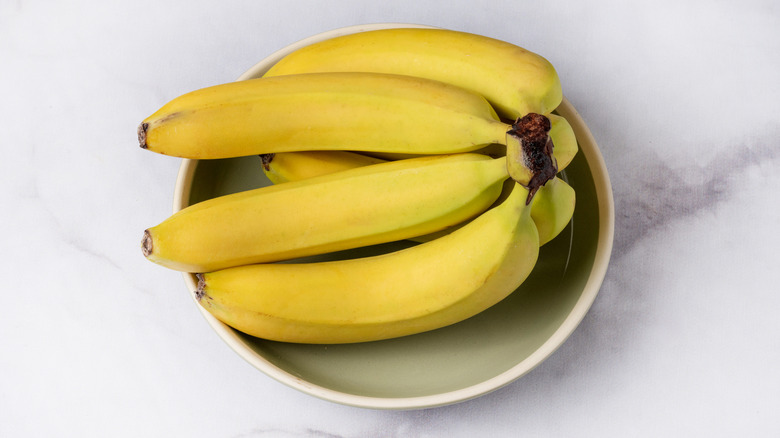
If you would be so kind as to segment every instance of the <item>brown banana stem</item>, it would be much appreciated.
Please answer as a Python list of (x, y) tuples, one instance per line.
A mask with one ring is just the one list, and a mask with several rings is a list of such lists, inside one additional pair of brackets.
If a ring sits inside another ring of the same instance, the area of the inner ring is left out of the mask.
[[(543, 115), (531, 113), (518, 119), (507, 133), (508, 144), (507, 150), (508, 168), (511, 177), (530, 191), (526, 202), (529, 204), (536, 192), (557, 174), (558, 168), (553, 153), (554, 146), (549, 134), (551, 127), (550, 119)], [(510, 143), (512, 139), (516, 141)]]

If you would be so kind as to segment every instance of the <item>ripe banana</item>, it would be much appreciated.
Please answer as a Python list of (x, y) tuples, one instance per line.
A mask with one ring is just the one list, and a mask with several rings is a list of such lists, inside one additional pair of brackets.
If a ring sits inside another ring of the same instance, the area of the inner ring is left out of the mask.
[(544, 245), (560, 234), (571, 221), (574, 213), (576, 201), (576, 193), (574, 189), (562, 179), (556, 177), (548, 182), (537, 192), (531, 205), (531, 216), (537, 227), (540, 240), (540, 245)]
[(399, 28), (368, 31), (341, 36), (315, 43), (297, 50), (283, 58), (266, 73), (265, 77), (314, 72), (359, 71), (400, 74), (427, 78), (453, 84), (485, 96), (503, 118), (514, 120), (529, 113), (546, 114), (555, 109), (562, 100), (561, 84), (554, 67), (543, 57), (510, 43), (479, 35), (443, 29)]
[(160, 224), (145, 231), (142, 243), (143, 254), (152, 261), (172, 269), (189, 272), (206, 272), (246, 264), (278, 261), (405, 239), (434, 232), (477, 216), (491, 206), (501, 193), (503, 182), (508, 178), (506, 158), (491, 158), (478, 153), (429, 156), (360, 167), (345, 171), (299, 181), (265, 187), (215, 198), (192, 205), (174, 214)]
[(406, 249), (373, 257), (316, 263), (248, 265), (199, 275), (199, 283), (196, 295), (201, 305), (222, 322), (252, 336), (278, 341), (302, 343), (352, 343), (393, 338), (440, 328), (466, 319), (492, 306), (513, 292), (527, 277), (535, 265), (539, 250), (538, 235), (527, 204), (528, 191), (517, 183), (508, 198), (461, 228), (441, 238)]
[[(553, 113), (546, 115), (550, 121), (551, 127), (549, 134), (554, 146), (553, 155), (557, 163), (559, 171), (564, 170), (571, 162), (578, 152), (578, 143), (573, 129), (567, 120), (563, 117)], [(365, 152), (360, 154), (388, 160), (404, 159), (419, 156), (416, 154), (381, 153), (377, 152)], [(476, 152), (496, 157), (506, 154), (506, 145), (492, 144), (483, 148), (473, 151)], [(323, 152), (317, 157), (322, 161), (330, 160), (325, 155), (332, 152)], [(334, 159), (341, 161), (338, 157)]]
[[(348, 150), (424, 154), (446, 154), (472, 151), (493, 143), (512, 145), (520, 141), (516, 131), (527, 116), (510, 125), (500, 121), (492, 107), (482, 96), (449, 84), (422, 78), (390, 74), (346, 72), (342, 73), (315, 73), (255, 79), (223, 84), (191, 92), (174, 99), (141, 123), (138, 132), (140, 147), (163, 154), (195, 159), (210, 159), (303, 150)], [(514, 174), (515, 169), (510, 169), (510, 175), (521, 184), (527, 184), (531, 178), (529, 174)], [(553, 169), (533, 170), (544, 177)], [(554, 159), (548, 164), (555, 165)]]
[(554, 114), (546, 114), (550, 121), (551, 127), (549, 135), (553, 142), (554, 148), (553, 155), (557, 163), (558, 171), (564, 170), (569, 165), (576, 155), (579, 149), (575, 133), (572, 127), (564, 117)]
[(358, 167), (385, 162), (382, 159), (345, 151), (300, 151), (275, 154), (267, 154), (261, 155), (263, 166), (263, 170), (268, 179), (275, 184), (291, 181), (296, 181)]
[[(263, 155), (263, 171), (274, 184), (301, 180), (342, 171), (383, 161), (357, 153), (342, 151), (302, 151)], [(572, 218), (575, 206), (575, 190), (564, 181), (557, 177), (552, 179), (539, 189), (531, 205), (531, 216), (538, 228), (540, 245), (543, 245), (555, 238), (566, 226)], [(450, 232), (460, 224), (441, 231), (428, 235), (414, 237), (409, 240), (424, 242)]]
[(174, 99), (141, 123), (138, 138), (143, 148), (163, 154), (196, 159), (221, 158), (296, 150), (361, 150), (366, 147), (378, 151), (434, 154), (464, 152), (492, 143), (503, 143), (509, 127), (498, 120), (494, 110), (483, 97), (449, 85), (420, 78), (392, 75), (364, 73), (317, 73), (248, 80), (222, 84), (191, 92)]

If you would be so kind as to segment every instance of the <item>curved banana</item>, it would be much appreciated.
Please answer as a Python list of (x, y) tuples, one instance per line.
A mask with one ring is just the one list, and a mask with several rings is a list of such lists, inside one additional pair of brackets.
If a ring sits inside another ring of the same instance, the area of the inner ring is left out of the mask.
[[(554, 146), (553, 155), (558, 167), (558, 171), (564, 170), (571, 162), (578, 152), (579, 149), (575, 133), (568, 121), (562, 116), (552, 113), (545, 116), (550, 120), (551, 128), (549, 134)], [(383, 153), (379, 152), (363, 152), (361, 155), (388, 160), (393, 160), (411, 158), (419, 155), (415, 154)], [(506, 154), (506, 145), (500, 144), (492, 144), (473, 152), (489, 155), (495, 157), (501, 156)], [(330, 151), (320, 153), (320, 160), (329, 160), (326, 156)], [(341, 161), (338, 157), (336, 161)]]
[(172, 269), (189, 272), (206, 272), (245, 264), (277, 261), (400, 240), (437, 231), (472, 218), (489, 208), (498, 197), (508, 176), (505, 157), (495, 159), (479, 154), (438, 155), (366, 166), (300, 181), (270, 186), (224, 196), (197, 203), (174, 214), (160, 224), (145, 231), (142, 243), (143, 252), (149, 260)]
[(314, 72), (361, 71), (400, 74), (428, 78), (460, 86), (485, 96), (501, 116), (512, 120), (530, 113), (546, 114), (555, 109), (562, 100), (561, 84), (554, 67), (543, 57), (510, 43), (479, 35), (445, 29), (400, 28), (367, 31), (336, 37), (301, 48), (283, 58), (266, 73), (265, 77)]
[(556, 177), (548, 182), (541, 188), (537, 192), (531, 205), (531, 215), (538, 229), (540, 240), (540, 245), (544, 245), (559, 235), (571, 221), (575, 209), (576, 201), (576, 193), (574, 189), (562, 179)]
[(553, 155), (557, 163), (558, 171), (564, 170), (569, 165), (576, 155), (579, 149), (577, 140), (573, 129), (569, 122), (562, 116), (555, 114), (546, 114), (550, 121), (551, 127), (549, 135), (553, 142), (554, 148)]
[(221, 158), (299, 150), (365, 150), (429, 154), (466, 152), (491, 143), (504, 143), (509, 126), (499, 120), (490, 104), (481, 96), (444, 83), (414, 77), (369, 73), (314, 73), (232, 82), (194, 91), (175, 98), (142, 122), (139, 128), (139, 141), (142, 147), (162, 154), (195, 159)]
[(271, 182), (275, 184), (292, 181), (296, 181), (358, 167), (385, 162), (385, 160), (361, 154), (344, 151), (299, 151), (274, 154), (267, 154), (261, 155), (264, 173)]
[[(274, 184), (301, 180), (342, 171), (383, 161), (380, 159), (366, 156), (358, 153), (342, 151), (305, 151), (301, 152), (287, 152), (263, 157), (263, 171)], [(531, 206), (531, 216), (538, 228), (540, 245), (544, 245), (558, 235), (570, 221), (573, 215), (576, 197), (574, 189), (561, 179), (556, 177), (549, 181), (539, 189)], [(410, 241), (425, 242), (450, 232), (461, 225), (455, 225), (444, 230), (427, 235), (411, 237)]]
[(438, 239), (396, 252), (365, 258), (317, 263), (248, 265), (200, 275), (197, 297), (201, 305), (222, 322), (252, 336), (284, 342), (309, 343), (352, 343), (393, 338), (440, 328), (466, 319), (492, 306), (513, 292), (528, 277), (536, 262), (539, 250), (538, 234), (526, 202), (528, 191), (517, 184), (505, 201), (454, 232)]
[[(511, 125), (500, 121), (492, 107), (482, 96), (449, 84), (422, 78), (390, 74), (349, 72), (345, 73), (315, 73), (264, 78), (222, 84), (188, 93), (173, 100), (142, 122), (137, 132), (141, 147), (163, 154), (195, 159), (221, 158), (302, 150), (348, 150), (424, 154), (446, 154), (472, 151), (493, 143), (512, 145), (522, 140), (516, 131), (528, 114)], [(517, 174), (510, 168), (510, 175), (522, 185), (531, 180), (530, 174)], [(550, 168), (534, 173), (549, 175)]]

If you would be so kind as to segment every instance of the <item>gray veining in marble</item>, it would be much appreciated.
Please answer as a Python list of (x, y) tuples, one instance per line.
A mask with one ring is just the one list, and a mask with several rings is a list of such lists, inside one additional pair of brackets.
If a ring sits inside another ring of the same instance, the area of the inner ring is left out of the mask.
[[(732, 197), (737, 197), (750, 188), (743, 185), (739, 175), (748, 168), (762, 163), (776, 165), (780, 154), (780, 120), (773, 130), (765, 135), (734, 139), (733, 147), (717, 152), (705, 168), (692, 162), (687, 165), (672, 167), (655, 154), (639, 150), (633, 151), (632, 160), (634, 164), (629, 175), (622, 175), (620, 179), (613, 178), (613, 186), (616, 208), (616, 231), (613, 255), (618, 258), (644, 238), (661, 233), (669, 222), (691, 220), (697, 213), (711, 209), (719, 203), (726, 202)], [(627, 182), (621, 178), (630, 178)]]

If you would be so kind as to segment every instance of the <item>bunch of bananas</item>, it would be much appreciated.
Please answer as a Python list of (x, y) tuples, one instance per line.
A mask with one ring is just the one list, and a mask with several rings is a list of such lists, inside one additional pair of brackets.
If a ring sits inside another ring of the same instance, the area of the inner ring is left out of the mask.
[[(260, 155), (260, 166), (274, 185), (210, 199), (187, 207), (143, 232), (142, 251), (149, 260), (175, 270), (198, 274), (197, 297), (201, 305), (225, 324), (256, 337), (287, 342), (314, 343), (347, 343), (387, 339), (440, 328), (471, 317), (505, 298), (525, 280), (537, 262), (539, 247), (557, 236), (573, 217), (575, 191), (557, 175), (577, 154), (577, 141), (567, 120), (551, 113), (563, 99), (558, 75), (546, 59), (514, 45), (482, 36), (449, 30), (406, 28), (360, 32), (316, 43), (289, 54), (260, 78), (208, 87), (175, 98), (142, 122), (137, 130), (141, 147), (162, 154), (191, 159), (208, 159)], [(418, 241), (408, 248), (367, 257), (308, 263), (299, 258), (401, 240)]]

